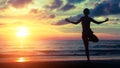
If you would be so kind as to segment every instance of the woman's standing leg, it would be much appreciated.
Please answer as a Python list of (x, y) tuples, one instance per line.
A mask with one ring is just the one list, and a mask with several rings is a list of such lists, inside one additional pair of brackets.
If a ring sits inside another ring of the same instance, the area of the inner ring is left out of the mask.
[(90, 61), (89, 52), (89, 42), (87, 37), (85, 36), (81, 37), (83, 38), (84, 48), (85, 46), (85, 52), (87, 57), (87, 61)]

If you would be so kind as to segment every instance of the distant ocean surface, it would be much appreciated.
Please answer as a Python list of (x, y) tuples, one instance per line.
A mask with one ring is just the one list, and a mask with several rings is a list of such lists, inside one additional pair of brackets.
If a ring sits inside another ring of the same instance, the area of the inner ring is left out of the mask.
[[(35, 41), (31, 43), (28, 43), (20, 45), (14, 45), (14, 43), (12, 43), (8, 45), (4, 45), (0, 47), (0, 55), (10, 55), (9, 58), (11, 55), (28, 56), (38, 56), (36, 57), (43, 56), (63, 56), (61, 57), (68, 56), (74, 56), (72, 57), (77, 56), (77, 57), (81, 56), (85, 56), (84, 47), (83, 42), (80, 40), (50, 40), (48, 41)], [(120, 59), (120, 40), (101, 40), (97, 43), (90, 42), (89, 45), (90, 56), (97, 56), (108, 57), (106, 56), (113, 57), (119, 57)]]

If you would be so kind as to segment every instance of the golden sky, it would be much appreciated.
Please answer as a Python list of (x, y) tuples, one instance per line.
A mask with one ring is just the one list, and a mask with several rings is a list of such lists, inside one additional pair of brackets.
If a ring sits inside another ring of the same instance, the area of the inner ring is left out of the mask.
[[(82, 10), (87, 7), (88, 8), (92, 9), (90, 10), (96, 12), (96, 11), (94, 10), (99, 8), (99, 6), (104, 5), (107, 3), (113, 3), (113, 4), (115, 3), (111, 1), (113, 0), (105, 0), (107, 1), (101, 0), (93, 0), (95, 1), (87, 0), (48, 0), (0, 0), (0, 33), (1, 39), (7, 40), (19, 37), (24, 36), (28, 37), (32, 39), (71, 39), (81, 39), (81, 34), (82, 32), (81, 25), (76, 25), (70, 24), (64, 21), (65, 18), (69, 18), (71, 15), (72, 17), (82, 14)], [(120, 25), (118, 22), (119, 22), (119, 13), (117, 12), (113, 13), (107, 5), (105, 8), (104, 6), (104, 13), (109, 13), (105, 15), (101, 13), (102, 14), (96, 13), (98, 14), (93, 14), (95, 19), (100, 20), (104, 20), (104, 18), (109, 17), (110, 19), (110, 21), (101, 25), (92, 24), (91, 28), (95, 31), (96, 35), (97, 35), (102, 39), (106, 39), (107, 36), (107, 39), (119, 39), (120, 37), (120, 32), (117, 31), (120, 29), (119, 25)], [(118, 4), (118, 8), (120, 8), (119, 4)], [(21, 36), (18, 34), (22, 34)], [(114, 14), (117, 13), (118, 15)], [(74, 18), (78, 19), (76, 17)], [(120, 1), (117, 2), (119, 3)], [(103, 11), (102, 9), (101, 11)]]

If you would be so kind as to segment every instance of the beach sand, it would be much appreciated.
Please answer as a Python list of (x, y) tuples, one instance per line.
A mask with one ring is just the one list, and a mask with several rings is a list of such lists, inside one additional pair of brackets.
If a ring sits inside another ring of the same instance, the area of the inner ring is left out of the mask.
[(29, 62), (1, 62), (0, 64), (0, 68), (120, 68), (120, 60), (93, 60), (90, 62), (89, 63), (84, 60), (77, 60), (79, 61), (75, 60), (76, 61), (73, 60), (71, 61), (43, 61)]

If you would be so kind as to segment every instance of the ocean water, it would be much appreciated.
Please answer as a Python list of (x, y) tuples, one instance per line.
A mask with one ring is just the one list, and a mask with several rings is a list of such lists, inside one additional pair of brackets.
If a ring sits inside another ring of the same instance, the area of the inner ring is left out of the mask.
[[(18, 44), (12, 43), (6, 44), (8, 45), (3, 45), (1, 44), (0, 50), (0, 54), (2, 59), (8, 57), (6, 58), (11, 57), (21, 56), (28, 57), (35, 57), (40, 58), (38, 57), (44, 56), (45, 58), (52, 57), (53, 59), (57, 57), (62, 57), (60, 58), (69, 57), (75, 57), (79, 58), (80, 57), (84, 57), (85, 59), (85, 55), (84, 46), (82, 40), (51, 40), (47, 41), (34, 41), (30, 43)], [(101, 40), (97, 43), (90, 42), (89, 45), (90, 56), (94, 57), (95, 56), (99, 57), (99, 56), (103, 57), (107, 57), (116, 58), (116, 57), (120, 59), (120, 40)]]

